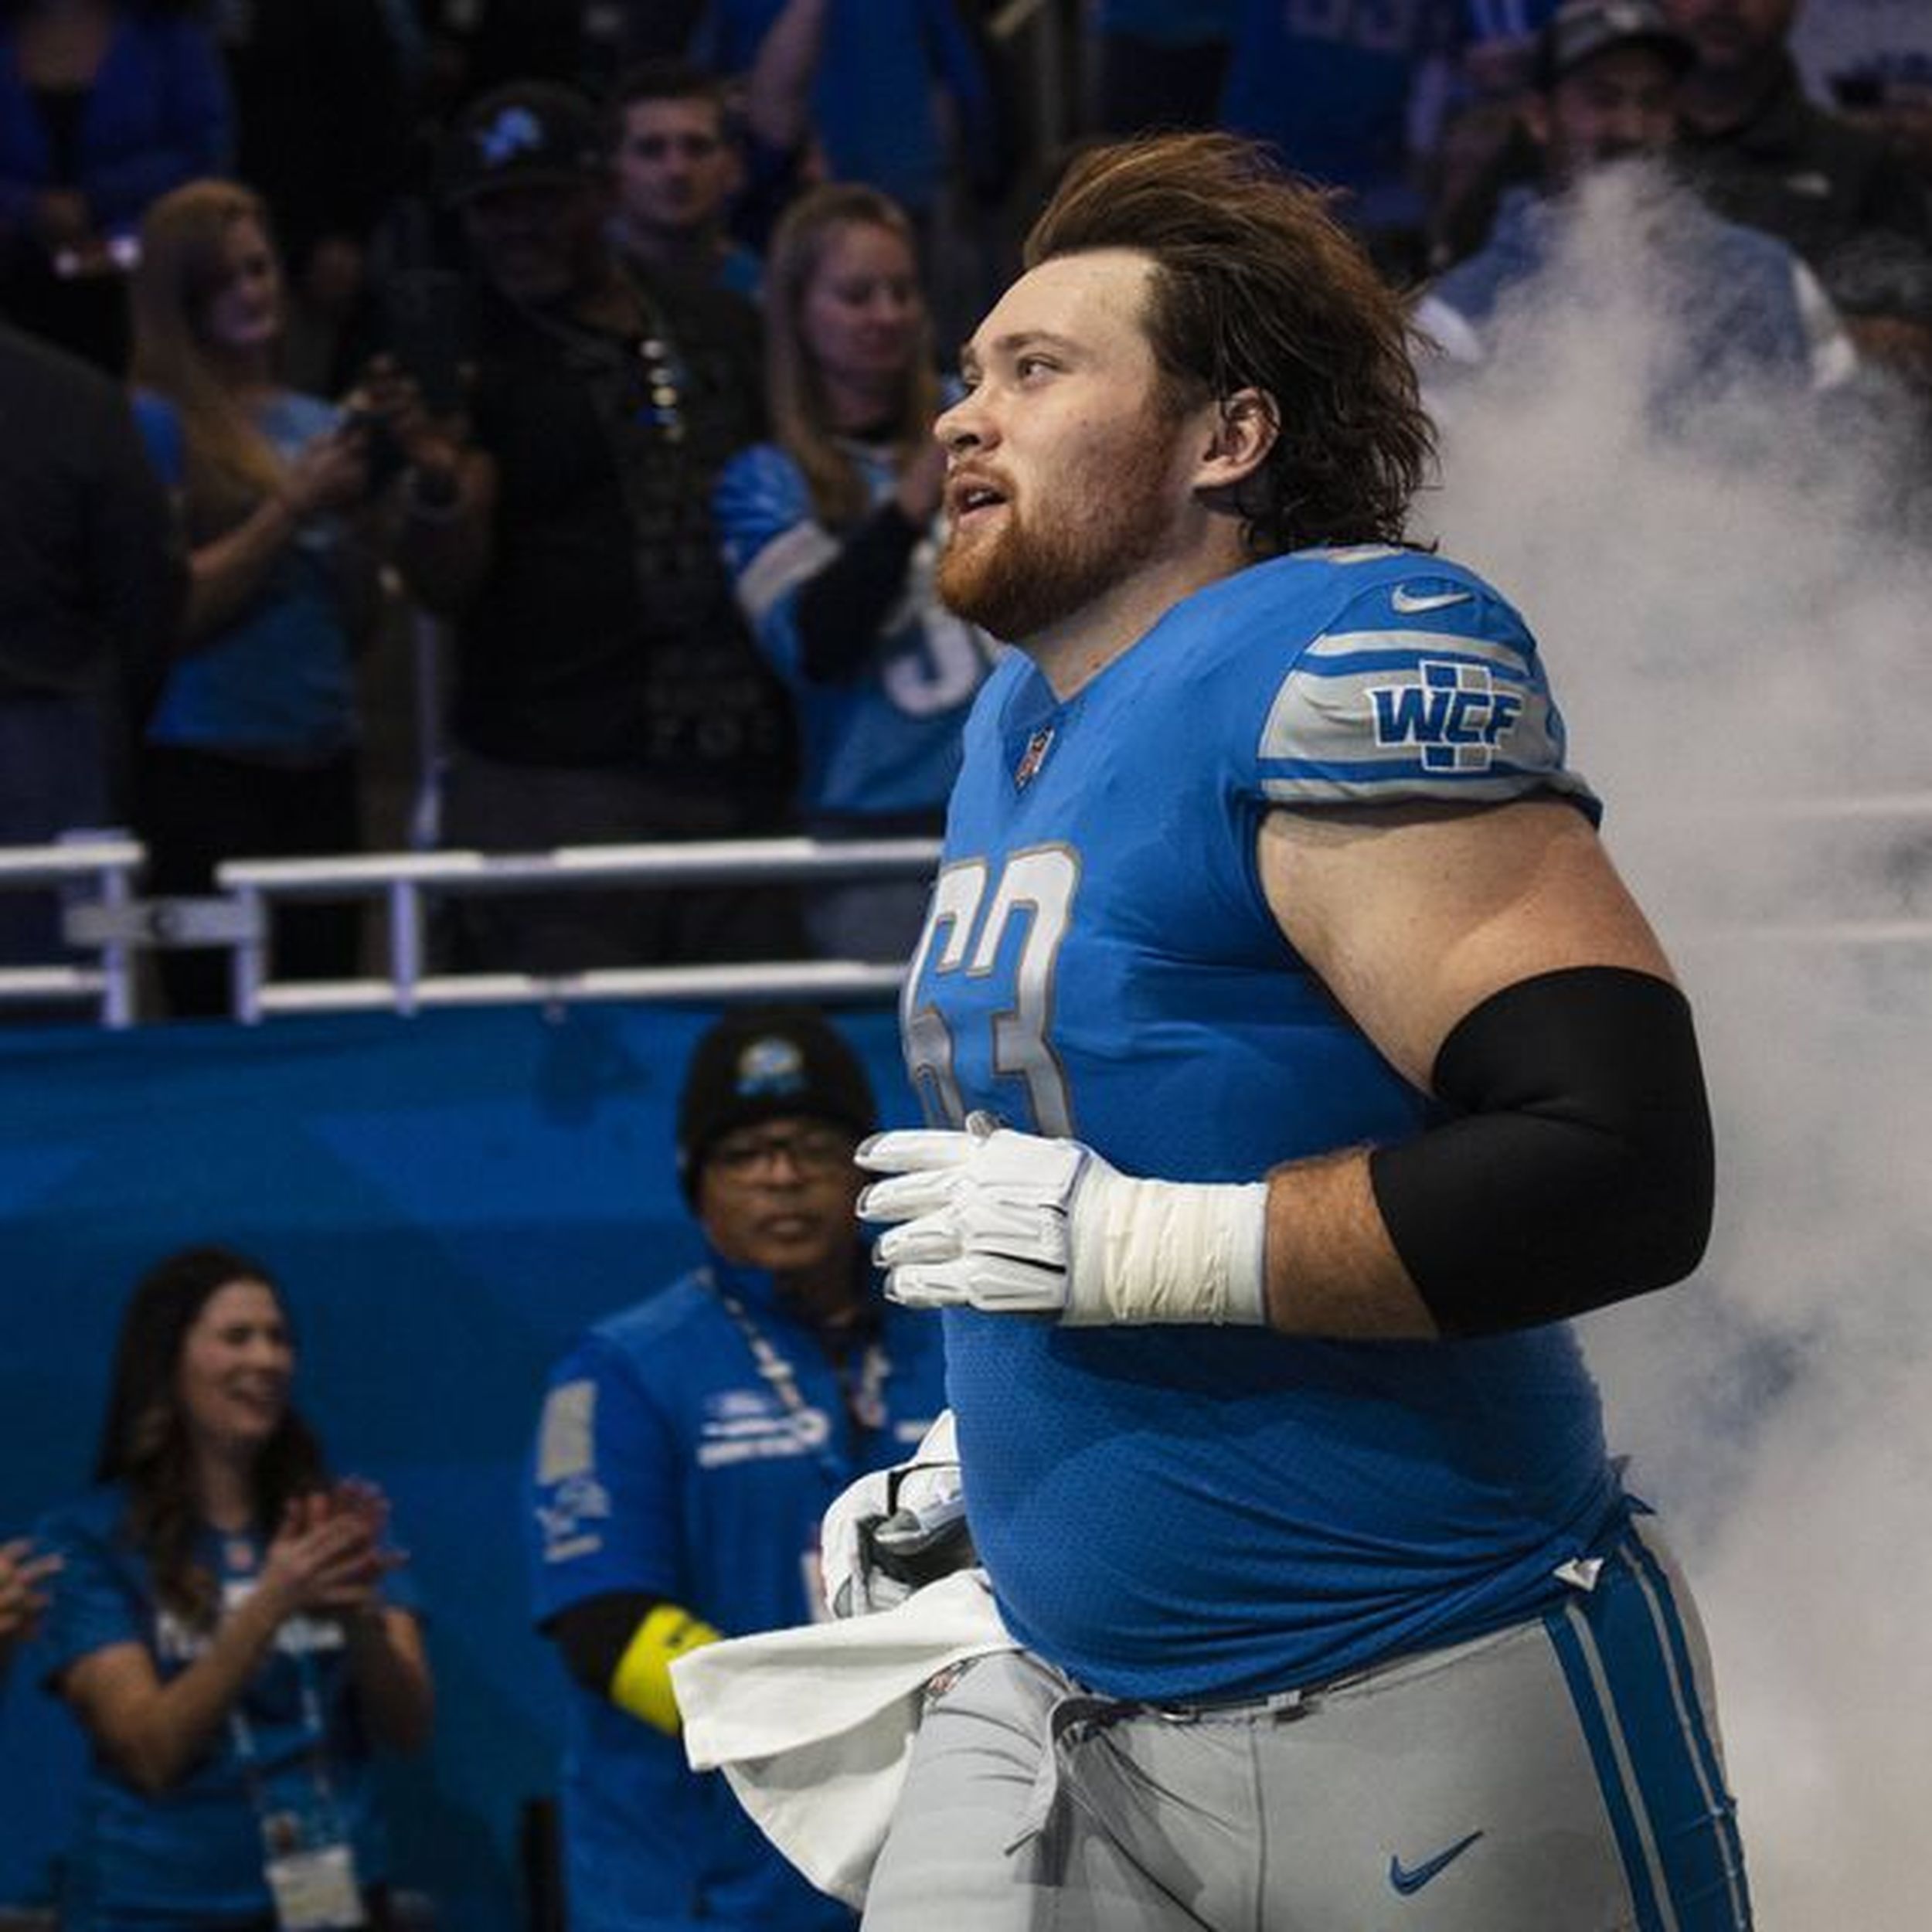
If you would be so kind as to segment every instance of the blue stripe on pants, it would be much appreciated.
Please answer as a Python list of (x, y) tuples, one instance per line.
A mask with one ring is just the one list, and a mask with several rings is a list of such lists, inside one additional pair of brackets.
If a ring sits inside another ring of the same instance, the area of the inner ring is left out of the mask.
[(1626, 1872), (1641, 1932), (1747, 1932), (1752, 1921), (1735, 1818), (1692, 1662), (1691, 1648), (1668, 1573), (1633, 1532), (1621, 1541), (1605, 1564), (1594, 1591), (1544, 1620), (1588, 1743)]
[(1719, 1922), (1726, 1927), (1749, 1927), (1751, 1914), (1734, 1801), (1726, 1787), (1719, 1747), (1702, 1699), (1690, 1642), (1675, 1595), (1672, 1577), (1638, 1530), (1634, 1530), (1618, 1553), (1639, 1578), (1665, 1655), (1679, 1721), (1687, 1730), (1696, 1764), (1706, 1817), (1716, 1825), (1715, 1833), (1696, 1833), (1695, 1847), (1713, 1869), (1702, 1875), (1702, 1888), (1715, 1896), (1720, 1890), (1728, 1900), (1730, 1917)]
[(1619, 1760), (1615, 1726), (1604, 1705), (1594, 1673), (1586, 1621), (1573, 1607), (1545, 1617), (1544, 1624), (1563, 1672), (1591, 1755), (1636, 1913), (1637, 1932), (1681, 1932), (1662, 1916), (1651, 1873), (1650, 1849), (1644, 1823), (1635, 1814), (1623, 1767)]

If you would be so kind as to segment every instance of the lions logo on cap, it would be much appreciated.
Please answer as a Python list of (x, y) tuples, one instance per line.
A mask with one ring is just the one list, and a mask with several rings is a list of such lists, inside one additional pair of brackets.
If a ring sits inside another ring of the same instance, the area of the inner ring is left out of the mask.
[(763, 1094), (784, 1094), (801, 1091), (806, 1084), (803, 1055), (795, 1043), (780, 1036), (767, 1036), (750, 1042), (740, 1052), (735, 1090), (741, 1097)]
[(536, 115), (527, 107), (516, 105), (506, 107), (476, 133), (474, 139), (480, 156), (489, 167), (501, 167), (521, 153), (540, 150), (543, 143), (543, 130)]

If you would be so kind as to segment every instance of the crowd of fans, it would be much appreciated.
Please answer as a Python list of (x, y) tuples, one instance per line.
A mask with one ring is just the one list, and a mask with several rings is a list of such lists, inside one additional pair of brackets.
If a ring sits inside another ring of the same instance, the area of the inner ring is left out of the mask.
[[(1872, 383), (1932, 415), (1932, 36), (1839, 75), (1828, 107), (1800, 76), (1797, 0), (1397, 0), (1376, 6), (1101, 0), (1066, 15), (1074, 66), (1064, 126), (1049, 126), (981, 0), (0, 0), (0, 846), (124, 821), (145, 842), (153, 890), (206, 893), (223, 857), (352, 852), (364, 837), (366, 662), (403, 600), (440, 620), (450, 643), (438, 836), (480, 850), (806, 832), (823, 841), (937, 831), (965, 715), (1000, 646), (940, 606), (931, 587), (943, 465), (929, 426), (955, 387), (946, 356), (993, 286), (1067, 145), (1165, 124), (1219, 124), (1263, 136), (1336, 195), (1437, 347), (1423, 372), (1446, 421), (1467, 373), (1497, 355), (1507, 305), (1558, 256), (1578, 196), (1633, 160), (1674, 185), (1645, 234), (1655, 260), (1709, 270), (1652, 398), (1665, 417), (1712, 386), (1812, 402)], [(0, 1656), (65, 1600), (61, 1680), (100, 1760), (178, 1771), (184, 1745), (225, 1736), (235, 1784), (264, 1749), (301, 1759), (353, 1696), (403, 1743), (427, 1725), (430, 1692), (411, 1609), (388, 1585), (380, 1496), (334, 1482), (284, 1400), (292, 1358), (279, 1295), (259, 1264), (202, 1251), (158, 1270), (131, 1311), (98, 1475), (141, 1521), (156, 1602), (202, 1637), (182, 1655), (204, 1696), (160, 1712), (118, 1614), (100, 1523), (78, 1519), (60, 1549), (0, 1541)], [(462, 964), (553, 974), (602, 966), (906, 954), (922, 895), (874, 883), (775, 892), (483, 900), (441, 936)], [(277, 927), (278, 971), (330, 978), (352, 971), (362, 938), (352, 915), (321, 907)], [(849, 1141), (720, 1139), (729, 1162), (845, 1185)], [(176, 1015), (222, 1010), (219, 963), (187, 951), (162, 959), (160, 988)], [(233, 1722), (236, 1684), (273, 1652), (284, 1737)], [(59, 956), (52, 917), (5, 907), (0, 961)], [(221, 1638), (196, 1590), (244, 1576), (256, 1611)], [(221, 1364), (250, 1350), (273, 1398), (237, 1419)], [(628, 1624), (577, 1646), (600, 1697)], [(284, 1639), (315, 1612), (338, 1627), (328, 1644)], [(114, 1855), (143, 1856), (138, 1819)]]
[[(1338, 202), (1443, 348), (1450, 375), (1490, 353), (1496, 304), (1551, 254), (1580, 181), (1638, 155), (1682, 183), (1658, 257), (1708, 265), (1727, 294), (1690, 324), (1672, 400), (1713, 373), (1825, 391), (1875, 368), (1918, 397), (1932, 389), (1930, 15), (1892, 9), (1927, 46), (1872, 50), (1808, 90), (1794, 54), (1798, 0), (1574, 0), (1553, 26), (1554, 0), (1399, 0), (1372, 7), (1215, 0), (1099, 0), (1054, 12), (1066, 69), (1055, 106), (981, 0), (0, 0), (0, 383), (36, 396), (0, 468), (0, 525), (57, 525), (0, 590), (0, 844), (37, 843), (83, 825), (130, 824), (148, 846), (152, 891), (206, 893), (220, 859), (353, 852), (369, 816), (366, 696), (402, 600), (443, 620), (449, 645), (434, 836), (482, 850), (807, 831), (825, 839), (934, 828), (961, 719), (998, 647), (939, 609), (928, 587), (940, 471), (926, 433), (947, 367), (1071, 145), (1156, 125), (1220, 124), (1265, 138)], [(485, 900), (442, 936), (456, 963), (549, 973), (601, 965), (901, 954), (916, 909), (875, 888)], [(277, 972), (331, 978), (352, 970), (360, 940), (352, 913), (324, 907), (277, 926)], [(219, 959), (183, 953), (163, 969), (170, 1012), (222, 1010)], [(79, 370), (48, 372), (50, 345), (126, 386), (139, 445)], [(47, 915), (0, 932), (10, 961), (58, 954)]]

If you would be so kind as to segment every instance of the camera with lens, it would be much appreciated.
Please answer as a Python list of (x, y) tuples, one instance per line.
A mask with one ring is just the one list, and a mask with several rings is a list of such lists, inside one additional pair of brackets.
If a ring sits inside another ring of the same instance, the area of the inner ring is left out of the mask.
[(386, 413), (352, 402), (343, 419), (342, 427), (345, 434), (363, 433), (369, 473), (368, 493), (372, 496), (379, 495), (406, 465), (407, 459)]

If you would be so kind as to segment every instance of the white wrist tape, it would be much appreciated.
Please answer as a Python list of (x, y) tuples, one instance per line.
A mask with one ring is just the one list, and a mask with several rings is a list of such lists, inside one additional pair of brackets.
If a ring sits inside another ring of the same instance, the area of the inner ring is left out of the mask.
[(857, 1150), (859, 1165), (887, 1177), (868, 1186), (857, 1205), (862, 1219), (890, 1224), (874, 1248), (891, 1298), (913, 1308), (968, 1305), (995, 1315), (1049, 1315), (1070, 1325), (1267, 1324), (1264, 1259), (1267, 1184), (1183, 1183), (1125, 1177), (1083, 1144), (999, 1128), (986, 1116), (974, 1116), (965, 1130), (894, 1131), (872, 1137)]
[(1265, 1243), (1268, 1184), (1192, 1184), (1130, 1178), (1094, 1159), (1082, 1173), (1071, 1202), (1070, 1278), (1063, 1322), (1069, 1325), (1170, 1323), (1266, 1325)]

